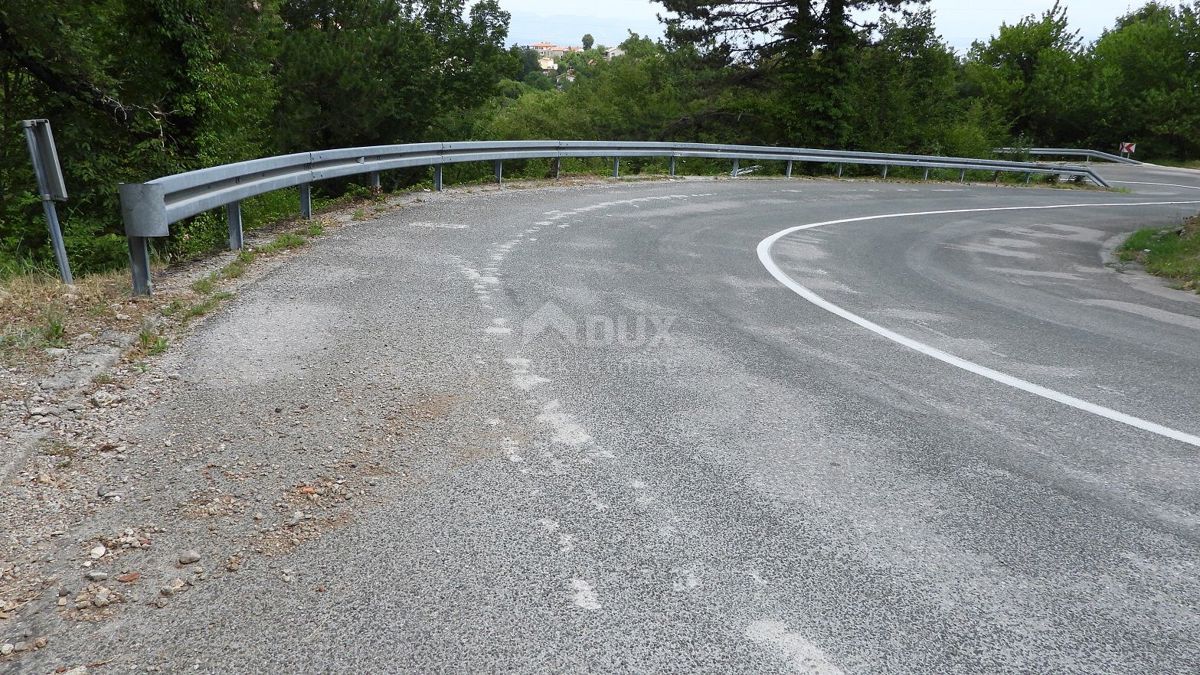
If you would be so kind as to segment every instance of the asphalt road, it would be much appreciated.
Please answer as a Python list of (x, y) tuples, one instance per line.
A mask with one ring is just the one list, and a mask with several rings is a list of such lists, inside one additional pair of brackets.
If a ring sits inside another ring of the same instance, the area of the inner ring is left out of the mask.
[[(349, 446), (381, 463), (375, 494), (351, 519), (285, 553), (193, 589), (164, 608), (133, 607), (119, 620), (56, 640), (30, 667), (109, 657), (117, 664), (221, 672), (343, 671), (1134, 672), (1200, 671), (1200, 304), (1197, 297), (1106, 265), (1105, 249), (1139, 226), (1166, 225), (1200, 211), (1200, 174), (1147, 167), (1103, 167), (1129, 193), (863, 181), (685, 180), (433, 195), (428, 202), (337, 231), (247, 290), (181, 348), (179, 385), (167, 395), (146, 436), (170, 430), (179, 444), (226, 439), (206, 456), (212, 464), (257, 454), (281, 465), (311, 462), (322, 448)], [(245, 411), (310, 406), (313, 428), (289, 436)], [(400, 412), (413, 423), (389, 436), (378, 425)]]

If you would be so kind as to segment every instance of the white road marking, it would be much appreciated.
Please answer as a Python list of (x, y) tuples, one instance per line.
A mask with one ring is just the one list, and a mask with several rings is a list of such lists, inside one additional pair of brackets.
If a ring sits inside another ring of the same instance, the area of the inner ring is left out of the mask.
[(585, 580), (579, 579), (572, 579), (571, 586), (574, 592), (572, 598), (575, 604), (583, 609), (594, 610), (599, 610), (602, 606), (598, 599), (598, 595), (590, 583)]
[(1103, 299), (1084, 299), (1075, 301), (1085, 305), (1105, 307), (1142, 316), (1157, 321), (1195, 330), (1200, 330), (1200, 318), (1127, 302)]
[(1180, 431), (1050, 389), (964, 359), (890, 330), (828, 301), (790, 278), (775, 262), (771, 256), (771, 249), (776, 242), (792, 233), (824, 226), (907, 217), (1010, 211), (1092, 208), (1134, 207), (1200, 204), (1200, 201), (1165, 201), (1161, 202), (1073, 204), (956, 209), (874, 215), (812, 223), (784, 229), (765, 238), (757, 246), (758, 257), (769, 273), (782, 284), (814, 305), (894, 342), (953, 366), (1020, 390), (1114, 421), (1200, 448), (1200, 436)]
[(1153, 182), (1129, 181), (1109, 181), (1110, 183), (1121, 184), (1144, 185), (1181, 188), (1183, 189), (1200, 190), (1200, 186), (1185, 185)]
[(764, 646), (771, 648), (787, 661), (793, 672), (815, 675), (842, 675), (843, 671), (827, 659), (822, 650), (799, 633), (787, 632), (787, 625), (779, 621), (759, 620), (751, 623), (745, 630), (746, 637)]

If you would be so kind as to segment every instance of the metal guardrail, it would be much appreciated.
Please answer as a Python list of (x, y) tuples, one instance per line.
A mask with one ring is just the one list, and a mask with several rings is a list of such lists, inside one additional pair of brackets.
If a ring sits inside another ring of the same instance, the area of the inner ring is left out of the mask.
[(434, 167), (434, 189), (441, 191), (444, 164), (491, 161), (496, 181), (503, 182), (503, 161), (535, 158), (554, 159), (557, 176), (561, 158), (612, 157), (614, 177), (619, 176), (620, 157), (670, 157), (670, 175), (675, 175), (677, 158), (731, 159), (734, 177), (739, 174), (739, 160), (774, 160), (787, 162), (786, 176), (791, 176), (793, 162), (837, 164), (839, 177), (845, 164), (882, 166), (885, 179), (890, 166), (923, 168), (927, 179), (931, 169), (958, 169), (962, 181), (967, 171), (1013, 172), (1026, 175), (1027, 182), (1035, 173), (1087, 179), (1104, 188), (1109, 185), (1090, 168), (998, 160), (778, 147), (652, 142), (557, 141), (545, 140), (424, 143), (353, 148), (291, 154), (224, 165), (159, 178), (145, 183), (120, 185), (121, 209), (129, 244), (134, 294), (147, 295), (151, 292), (148, 238), (169, 236), (169, 224), (211, 209), (226, 207), (230, 249), (241, 249), (243, 240), (240, 200), (280, 189), (299, 186), (302, 217), (312, 216), (311, 183), (353, 175), (370, 174), (373, 187), (379, 184), (379, 172), (411, 167)]
[(1009, 148), (996, 148), (995, 153), (1003, 155), (1019, 155), (1065, 157), (1082, 157), (1087, 160), (1094, 159), (1125, 164), (1140, 165), (1144, 163), (1134, 159), (1100, 151), (1087, 149), (1061, 148)]

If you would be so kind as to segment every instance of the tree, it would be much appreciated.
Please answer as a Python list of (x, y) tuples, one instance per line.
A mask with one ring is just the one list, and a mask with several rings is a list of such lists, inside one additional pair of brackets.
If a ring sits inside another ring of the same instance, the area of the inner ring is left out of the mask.
[(658, 17), (666, 26), (666, 35), (673, 43), (695, 45), (718, 68), (742, 62), (750, 68), (728, 72), (742, 83), (773, 91), (776, 102), (772, 116), (784, 142), (800, 144), (844, 145), (846, 133), (838, 91), (847, 81), (849, 53), (874, 26), (858, 22), (853, 16), (866, 10), (894, 11), (911, 4), (923, 4), (925, 0), (659, 0), (672, 15)]
[(1116, 27), (1100, 36), (1091, 53), (1094, 76), (1094, 110), (1092, 136), (1097, 147), (1111, 148), (1120, 141), (1140, 141), (1140, 151), (1155, 156), (1188, 157), (1200, 154), (1200, 53), (1200, 2), (1176, 8), (1153, 2), (1117, 20)]
[(594, 43), (594, 37), (589, 33), (583, 35), (582, 40), (582, 46), (585, 51), (591, 49)]
[(879, 151), (937, 153), (945, 152), (944, 130), (960, 119), (960, 105), (957, 99), (957, 60), (953, 51), (936, 33), (931, 10), (924, 9), (905, 14), (899, 21), (887, 16), (881, 18), (878, 40), (862, 46), (851, 56), (849, 81), (842, 91), (842, 103), (849, 132), (848, 143), (851, 147)]
[(998, 34), (986, 42), (974, 42), (964, 67), (968, 95), (981, 97), (1001, 108), (1012, 134), (1025, 136), (1037, 143), (1056, 144), (1086, 136), (1088, 119), (1087, 105), (1088, 99), (1086, 61), (1078, 33), (1070, 30), (1066, 10), (1058, 1), (1040, 17), (1029, 15), (1014, 25), (1001, 25)]

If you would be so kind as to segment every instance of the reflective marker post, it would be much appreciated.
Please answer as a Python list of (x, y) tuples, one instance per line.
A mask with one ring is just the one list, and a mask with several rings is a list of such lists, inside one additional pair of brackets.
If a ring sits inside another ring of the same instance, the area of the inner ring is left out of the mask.
[(73, 282), (56, 208), (55, 201), (66, 201), (67, 195), (49, 121), (45, 119), (23, 120), (21, 124), (24, 130), (38, 186), (38, 192), (43, 205), (58, 269), (63, 283), (71, 285)]

